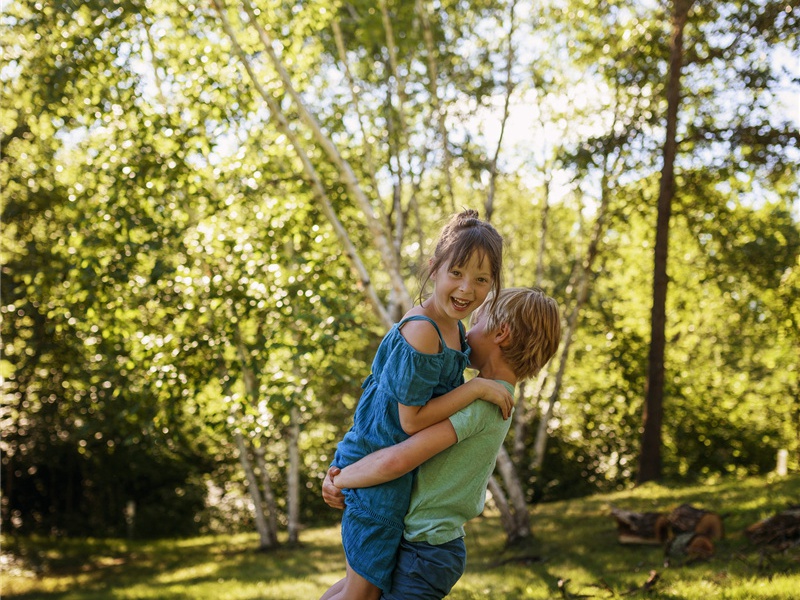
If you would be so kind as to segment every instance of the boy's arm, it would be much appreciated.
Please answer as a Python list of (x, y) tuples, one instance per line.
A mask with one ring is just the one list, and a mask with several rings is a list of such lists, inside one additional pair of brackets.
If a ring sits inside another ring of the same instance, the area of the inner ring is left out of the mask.
[(340, 489), (369, 487), (393, 480), (409, 472), (430, 458), (457, 442), (457, 435), (450, 421), (446, 420), (425, 429), (400, 443), (377, 451), (338, 471), (334, 467), (327, 475), (323, 485), (323, 497), (328, 504), (336, 508), (343, 508)]
[(474, 401), (480, 399), (498, 405), (505, 419), (509, 418), (514, 405), (514, 397), (501, 383), (480, 377), (476, 377), (441, 396), (432, 399), (422, 406), (411, 406), (398, 404), (399, 415), (402, 428), (408, 434), (412, 436), (433, 425), (446, 420), (451, 416)]

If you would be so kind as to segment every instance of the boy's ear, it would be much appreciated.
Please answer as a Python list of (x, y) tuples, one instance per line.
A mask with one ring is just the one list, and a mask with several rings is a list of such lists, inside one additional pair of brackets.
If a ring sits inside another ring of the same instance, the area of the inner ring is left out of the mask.
[(495, 341), (498, 345), (500, 345), (510, 340), (511, 334), (509, 325), (506, 323), (502, 323), (496, 330), (494, 335)]

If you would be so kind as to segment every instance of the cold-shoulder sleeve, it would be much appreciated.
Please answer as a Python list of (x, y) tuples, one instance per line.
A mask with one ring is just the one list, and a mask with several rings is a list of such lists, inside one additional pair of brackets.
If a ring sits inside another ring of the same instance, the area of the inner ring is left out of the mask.
[(386, 399), (395, 401), (401, 404), (412, 406), (422, 406), (430, 400), (439, 381), (443, 367), (444, 358), (442, 354), (421, 354), (406, 342), (397, 344), (385, 363), (384, 370), (380, 378), (380, 385), (379, 389)]

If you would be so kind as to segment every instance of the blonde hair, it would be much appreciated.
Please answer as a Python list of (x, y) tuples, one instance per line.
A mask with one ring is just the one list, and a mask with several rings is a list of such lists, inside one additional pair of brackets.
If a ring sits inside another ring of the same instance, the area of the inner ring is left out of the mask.
[(559, 310), (556, 301), (537, 288), (526, 288), (518, 287), (502, 289), (491, 302), (488, 301), (473, 314), (473, 320), (480, 314), (486, 314), (486, 331), (493, 331), (505, 324), (509, 329), (509, 341), (500, 348), (504, 358), (517, 377), (522, 380), (535, 376), (554, 355), (559, 345), (561, 334), (561, 324)]

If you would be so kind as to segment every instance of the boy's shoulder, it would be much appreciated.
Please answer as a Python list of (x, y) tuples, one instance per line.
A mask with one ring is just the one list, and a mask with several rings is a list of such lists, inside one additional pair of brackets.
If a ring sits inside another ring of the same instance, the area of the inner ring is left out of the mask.
[(478, 400), (452, 415), (449, 419), (456, 433), (459, 443), (469, 438), (487, 437), (505, 436), (510, 426), (513, 416), (513, 408), (512, 415), (509, 419), (504, 419), (498, 406), (488, 402)]

